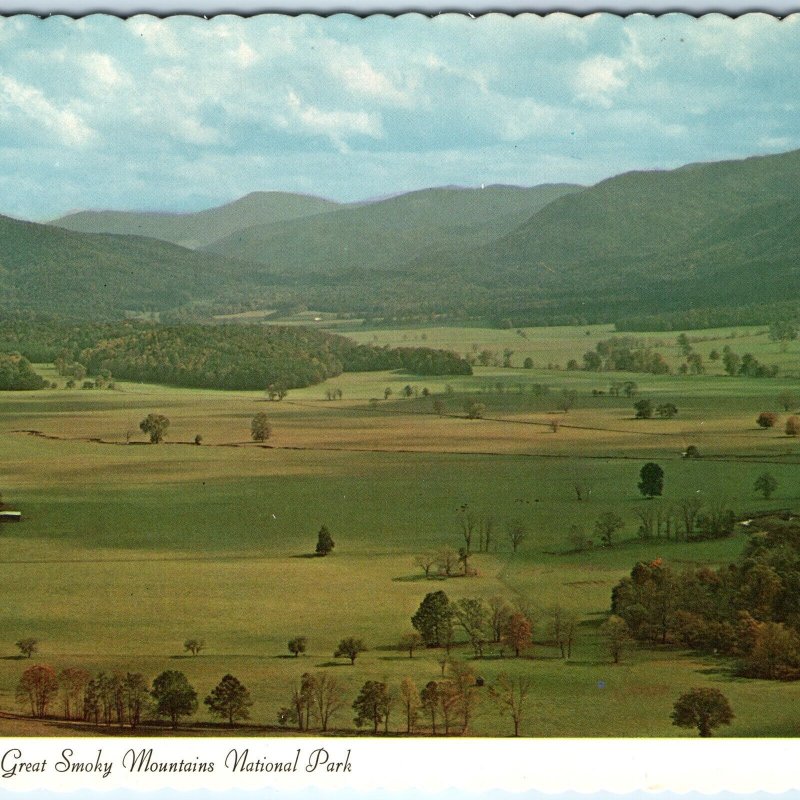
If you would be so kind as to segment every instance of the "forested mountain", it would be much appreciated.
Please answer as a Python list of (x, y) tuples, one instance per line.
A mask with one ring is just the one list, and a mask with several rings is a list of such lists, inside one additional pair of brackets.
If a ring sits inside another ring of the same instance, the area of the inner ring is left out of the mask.
[(181, 306), (196, 298), (210, 297), (248, 278), (248, 268), (215, 255), (199, 253), (152, 239), (71, 232), (57, 227), (24, 222), (0, 216), (0, 288), (5, 308), (22, 308), (59, 314), (70, 314), (101, 318), (120, 316), (125, 309), (166, 309)]
[(522, 289), (562, 302), (565, 298), (615, 305), (626, 302), (656, 310), (702, 306), (737, 305), (798, 297), (800, 286), (800, 150), (784, 154), (736, 161), (690, 165), (673, 171), (633, 172), (608, 179), (578, 194), (555, 200), (512, 233), (475, 252), (458, 266), (469, 274), (485, 274), (485, 266), (491, 264), (495, 275), (513, 276)]
[(337, 208), (338, 203), (317, 197), (280, 192), (254, 192), (228, 204), (194, 213), (171, 214), (167, 213), (112, 211), (82, 211), (56, 219), (51, 224), (75, 231), (89, 233), (106, 233), (143, 236), (162, 240), (193, 249), (202, 247), (242, 229), (258, 224), (283, 222), (315, 215)]
[(219, 254), (268, 265), (273, 270), (290, 275), (341, 273), (355, 269), (367, 271), (412, 270), (419, 259), (437, 259), (444, 255), (452, 259), (513, 230), (550, 202), (560, 197), (579, 191), (582, 187), (565, 184), (539, 186), (531, 188), (492, 186), (481, 189), (440, 188), (408, 193), (380, 201), (339, 208), (332, 212), (302, 219), (258, 225), (237, 232), (210, 245), (205, 249)]
[[(382, 316), (438, 315), (491, 319), (514, 325), (611, 321), (636, 316), (632, 328), (648, 316), (668, 328), (675, 313), (698, 320), (718, 318), (722, 309), (746, 309), (747, 322), (765, 323), (775, 302), (792, 305), (800, 299), (800, 151), (743, 160), (691, 165), (676, 170), (626, 173), (585, 189), (566, 185), (472, 189), (432, 189), (368, 203), (312, 212), (320, 200), (304, 197), (306, 217), (295, 207), (296, 218), (249, 226), (194, 252), (155, 239), (79, 233), (0, 217), (0, 289), (7, 307), (111, 319), (128, 309), (181, 310), (182, 315), (195, 315), (197, 307), (232, 310), (298, 304), (323, 310)], [(279, 195), (251, 196), (255, 217), (266, 200)], [(209, 223), (207, 238), (223, 229)], [(234, 214), (239, 225), (248, 214)]]

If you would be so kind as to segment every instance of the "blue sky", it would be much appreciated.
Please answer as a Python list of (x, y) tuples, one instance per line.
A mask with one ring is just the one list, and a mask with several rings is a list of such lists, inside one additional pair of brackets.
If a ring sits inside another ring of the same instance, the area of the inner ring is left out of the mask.
[(457, 15), (354, 18), (347, 16), (173, 18), (135, 17), (127, 21), (99, 15), (82, 19), (17, 17), (0, 18), (0, 213), (41, 221), (78, 208), (193, 210), (223, 203), (254, 190), (287, 190), (353, 201), (432, 185), (565, 182), (591, 183), (629, 169), (669, 168), (683, 164), (800, 148), (800, 15), (781, 21), (756, 13), (734, 20), (714, 14), (698, 20), (677, 14), (660, 17), (485, 16), (476, 20)]

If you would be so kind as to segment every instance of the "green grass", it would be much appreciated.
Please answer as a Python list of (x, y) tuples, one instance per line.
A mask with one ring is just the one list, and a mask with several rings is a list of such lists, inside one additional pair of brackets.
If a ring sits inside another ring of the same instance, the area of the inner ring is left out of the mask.
[[(535, 679), (525, 731), (529, 735), (685, 735), (669, 724), (670, 705), (681, 691), (696, 685), (717, 685), (730, 697), (737, 719), (725, 735), (794, 735), (799, 686), (732, 678), (732, 664), (669, 649), (636, 649), (620, 666), (612, 666), (596, 630), (608, 610), (611, 588), (637, 561), (662, 557), (673, 564), (724, 563), (738, 557), (746, 534), (722, 541), (692, 544), (637, 539), (634, 509), (644, 502), (635, 487), (643, 459), (657, 460), (666, 472), (665, 503), (698, 491), (710, 499), (725, 497), (740, 512), (800, 505), (796, 475), (800, 452), (797, 441), (753, 425), (758, 411), (773, 407), (782, 381), (635, 375), (643, 395), (674, 400), (681, 411), (676, 420), (633, 420), (630, 399), (590, 396), (610, 375), (486, 368), (469, 377), (432, 379), (389, 373), (344, 375), (329, 384), (344, 389), (342, 402), (324, 401), (324, 386), (294, 391), (281, 403), (267, 403), (259, 393), (186, 390), (120, 383), (116, 391), (50, 390), (0, 395), (0, 456), (3, 498), (26, 515), (22, 524), (0, 527), (0, 603), (0, 709), (15, 710), (14, 687), (27, 662), (14, 659), (14, 641), (28, 635), (40, 639), (39, 661), (97, 669), (142, 671), (151, 678), (167, 667), (185, 670), (203, 698), (224, 673), (232, 672), (251, 688), (254, 723), (274, 724), (277, 709), (289, 702), (290, 686), (305, 669), (328, 670), (341, 679), (351, 701), (363, 680), (414, 678), (419, 685), (439, 675), (438, 652), (429, 650), (410, 660), (393, 649), (426, 591), (442, 588), (454, 599), (467, 596), (523, 598), (540, 612), (533, 659), (486, 658), (470, 664), (488, 683), (500, 672), (524, 671)], [(417, 551), (460, 544), (453, 516), (462, 503), (496, 519), (496, 552), (472, 556), (479, 577), (426, 582), (412, 562)], [(566, 664), (546, 642), (545, 610), (555, 603), (574, 609), (583, 619), (574, 657)], [(566, 554), (569, 527), (578, 524), (591, 538), (594, 519), (606, 509), (620, 513), (626, 524), (613, 547)], [(172, 419), (165, 445), (124, 445), (126, 430), (139, 442), (138, 421), (156, 409)], [(352, 667), (331, 663), (336, 643), (348, 635), (362, 636), (370, 648)], [(472, 733), (504, 736), (511, 727), (484, 697)], [(250, 418), (266, 409), (275, 428), (267, 450), (248, 443)], [(438, 418), (427, 398), (399, 399), (398, 391), (408, 383), (442, 393), (449, 415)], [(306, 558), (323, 523), (331, 529), (337, 548), (329, 559)], [(530, 532), (517, 554), (511, 554), (502, 523), (520, 517)], [(766, 468), (778, 479), (778, 491), (769, 503), (755, 495), (751, 483)], [(487, 420), (465, 420), (459, 404), (473, 396), (485, 403)], [(289, 659), (285, 642), (297, 634), (309, 636), (309, 656)], [(182, 642), (193, 635), (206, 639), (209, 648), (196, 658), (183, 658)], [(578, 403), (565, 415), (556, 404), (561, 387), (578, 388)], [(679, 455), (688, 442), (698, 444), (704, 459), (687, 461)], [(552, 385), (551, 396), (537, 400), (530, 391), (534, 382)], [(575, 480), (592, 490), (587, 500), (576, 499)], [(563, 424), (555, 435), (546, 424), (556, 414)], [(369, 403), (393, 385), (392, 399)], [(471, 660), (470, 649), (458, 647), (455, 658)], [(352, 726), (347, 709), (335, 724)], [(506, 381), (512, 389), (497, 393), (495, 382)], [(201, 447), (190, 444), (198, 431), (205, 437)], [(20, 430), (37, 430), (54, 439), (31, 436)]]

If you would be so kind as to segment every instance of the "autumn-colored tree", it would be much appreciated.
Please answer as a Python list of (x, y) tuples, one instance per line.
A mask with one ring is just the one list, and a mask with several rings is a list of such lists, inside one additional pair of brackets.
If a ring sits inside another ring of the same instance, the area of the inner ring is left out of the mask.
[(48, 665), (34, 665), (24, 671), (17, 686), (16, 693), (17, 701), (23, 704), (29, 704), (32, 716), (42, 718), (46, 716), (49, 705), (57, 695), (59, 685), (54, 669)]
[(532, 637), (532, 628), (530, 622), (522, 612), (516, 612), (509, 617), (503, 629), (501, 637), (501, 641), (513, 650), (516, 657), (519, 657), (521, 652), (531, 645)]
[(714, 728), (731, 724), (734, 715), (728, 699), (716, 688), (695, 688), (681, 695), (675, 703), (671, 717), (673, 725), (686, 728), (697, 728), (700, 737), (710, 737)]
[(758, 426), (765, 429), (774, 427), (778, 420), (778, 415), (772, 412), (761, 412), (756, 419)]
[(787, 436), (795, 437), (800, 436), (800, 416), (791, 416), (786, 420), (785, 431)]
[(436, 726), (440, 704), (439, 691), (439, 683), (435, 681), (429, 681), (420, 694), (421, 707), (426, 713), (430, 719), (432, 735), (436, 735), (437, 731)]
[(58, 678), (62, 701), (64, 718), (69, 721), (75, 715), (82, 715), (85, 689), (90, 679), (90, 674), (84, 669), (72, 667), (66, 667), (59, 673)]

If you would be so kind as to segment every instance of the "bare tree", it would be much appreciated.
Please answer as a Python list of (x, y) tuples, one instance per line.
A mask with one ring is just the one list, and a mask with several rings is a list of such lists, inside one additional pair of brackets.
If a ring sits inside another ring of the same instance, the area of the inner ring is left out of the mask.
[(440, 556), (434, 552), (428, 551), (417, 555), (414, 557), (414, 564), (424, 570), (425, 578), (430, 578), (430, 572), (437, 564)]
[(511, 543), (513, 552), (517, 552), (519, 546), (527, 536), (527, 528), (524, 523), (519, 520), (511, 520), (506, 523), (507, 534)]
[(697, 494), (682, 499), (678, 504), (678, 512), (683, 523), (683, 532), (686, 537), (693, 535), (698, 517), (704, 505), (703, 499)]
[(311, 702), (313, 705), (314, 713), (320, 725), (321, 731), (326, 732), (332, 716), (344, 706), (344, 691), (336, 677), (320, 672), (315, 675), (310, 687)]
[(505, 626), (513, 611), (509, 603), (503, 598), (499, 596), (493, 596), (488, 600), (489, 610), (489, 624), (492, 634), (492, 642), (496, 643), (500, 641)]
[(410, 734), (414, 731), (422, 702), (416, 685), (410, 677), (405, 677), (400, 684), (400, 697), (406, 717), (406, 733)]
[(444, 548), (439, 551), (437, 560), (440, 570), (448, 577), (452, 576), (454, 567), (459, 563), (459, 558), (457, 553), (451, 548)]
[(490, 687), (490, 695), (497, 707), (501, 715), (508, 714), (512, 719), (515, 738), (521, 734), (521, 728), (527, 709), (527, 699), (533, 685), (533, 681), (529, 676), (521, 675), (511, 677), (501, 672), (494, 685)]

